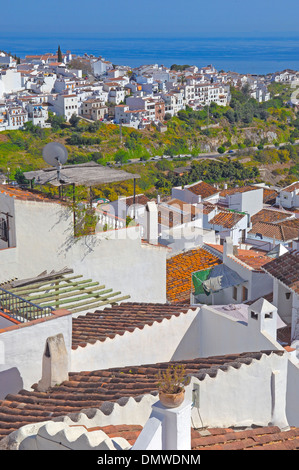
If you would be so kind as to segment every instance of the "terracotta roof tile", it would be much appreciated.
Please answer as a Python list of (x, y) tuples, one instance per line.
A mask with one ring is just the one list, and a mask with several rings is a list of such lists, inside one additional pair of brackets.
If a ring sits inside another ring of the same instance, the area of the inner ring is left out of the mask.
[(93, 343), (97, 341), (105, 341), (108, 337), (112, 338), (118, 335), (122, 335), (127, 331), (131, 332), (138, 328), (142, 328), (146, 325), (150, 325), (156, 322), (160, 322), (164, 319), (179, 315), (188, 311), (191, 306), (181, 306), (155, 303), (137, 303), (123, 302), (123, 303), (84, 315), (72, 318), (72, 348), (75, 349), (80, 346), (84, 346), (88, 343)]
[(276, 240), (285, 241), (293, 240), (298, 238), (299, 226), (299, 218), (292, 218), (282, 221), (278, 221), (274, 223), (263, 221), (258, 221), (253, 224), (252, 228), (249, 233), (253, 234), (257, 234), (259, 233), (263, 236), (270, 238), (275, 238)]
[(48, 197), (46, 194), (32, 189), (24, 189), (8, 186), (10, 185), (0, 185), (0, 193), (8, 195), (19, 200), (29, 201), (59, 203), (65, 203), (57, 198), (53, 197), (53, 198)]
[(193, 205), (176, 199), (172, 199), (158, 204), (158, 221), (161, 225), (172, 228), (176, 226), (181, 225), (195, 219), (196, 215), (200, 213), (200, 210)]
[(267, 272), (272, 276), (280, 281), (285, 285), (294, 291), (299, 294), (299, 250), (293, 250), (292, 252), (286, 253), (268, 263), (263, 266), (263, 269)]
[(218, 264), (222, 264), (217, 256), (213, 255), (203, 248), (200, 248), (179, 254), (167, 259), (166, 272), (167, 272), (166, 279), (166, 293), (168, 301), (173, 302), (185, 302), (189, 303), (190, 301), (191, 279), (192, 273), (200, 270), (207, 269)]
[[(196, 450), (200, 451), (205, 450), (286, 450), (299, 449), (299, 428), (292, 427), (290, 430), (282, 431), (278, 426), (266, 426), (264, 427), (254, 427), (241, 430), (223, 429), (219, 429), (219, 433), (213, 434), (201, 437), (200, 432), (193, 429), (191, 432), (191, 436), (192, 450)], [(210, 429), (207, 429), (207, 433), (209, 433)]]
[(298, 190), (299, 190), (299, 182), (295, 182), (290, 185), (282, 189), (282, 191), (288, 192), (292, 192)]
[(220, 192), (220, 196), (223, 197), (237, 193), (241, 193), (251, 191), (260, 189), (259, 187), (253, 186), (240, 186), (242, 187), (237, 187), (233, 188), (225, 189)]
[(219, 193), (219, 190), (213, 186), (203, 181), (188, 187), (186, 189), (197, 195), (199, 195), (204, 199), (208, 197)]
[(276, 203), (276, 198), (278, 195), (278, 191), (271, 189), (267, 188), (263, 188), (263, 203), (266, 204), (272, 204), (272, 205)]
[(252, 224), (254, 224), (258, 222), (279, 222), (288, 218), (292, 216), (292, 213), (271, 209), (262, 209), (257, 213), (251, 216), (251, 220)]
[[(235, 252), (234, 257), (235, 258), (251, 268), (260, 271), (262, 267), (269, 262), (269, 257), (262, 253), (262, 252), (250, 249), (251, 250), (247, 250), (236, 248)], [(215, 252), (215, 250), (219, 252), (219, 254), (223, 254), (223, 245), (207, 244), (206, 246), (212, 248)]]
[(239, 221), (243, 219), (247, 215), (235, 212), (225, 211), (219, 211), (209, 222), (209, 224), (223, 226), (221, 227), (227, 228), (231, 228), (235, 226)]
[(242, 364), (247, 365), (255, 359), (259, 360), (264, 354), (284, 354), (280, 351), (262, 351), (218, 356), (166, 363), (149, 364), (101, 370), (74, 372), (69, 373), (69, 379), (51, 388), (46, 392), (37, 391), (37, 384), (32, 384), (32, 390), (21, 390), (17, 393), (9, 393), (0, 403), (0, 441), (7, 435), (25, 425), (50, 420), (58, 421), (67, 414), (74, 422), (78, 422), (78, 413), (92, 414), (94, 409), (102, 409), (107, 415), (112, 411), (114, 404), (118, 402), (124, 404), (124, 400), (132, 397), (137, 400), (145, 394), (157, 394), (157, 374), (159, 370), (166, 368), (170, 365), (183, 364), (187, 374), (191, 374), (201, 380), (207, 376), (216, 377), (218, 370), (225, 371), (229, 366), (238, 367)]
[[(137, 194), (135, 197), (135, 203), (137, 204), (146, 205), (148, 201), (149, 203), (149, 199), (146, 195), (142, 194)], [(126, 200), (126, 204), (127, 206), (131, 206), (134, 202), (134, 198), (133, 196), (131, 197), (127, 197)]]

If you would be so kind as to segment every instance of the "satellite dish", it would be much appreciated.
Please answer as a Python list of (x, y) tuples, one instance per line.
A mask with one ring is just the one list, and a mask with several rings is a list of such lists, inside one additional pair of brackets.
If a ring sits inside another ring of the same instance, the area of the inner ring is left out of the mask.
[(60, 171), (62, 167), (62, 165), (66, 163), (68, 156), (67, 149), (61, 144), (57, 142), (51, 142), (47, 144), (44, 146), (42, 153), (44, 161), (50, 165), (57, 168), (57, 180), (61, 182), (60, 175)]
[(67, 150), (63, 145), (57, 142), (49, 142), (43, 149), (42, 155), (45, 162), (52, 166), (58, 167), (66, 163), (68, 157)]

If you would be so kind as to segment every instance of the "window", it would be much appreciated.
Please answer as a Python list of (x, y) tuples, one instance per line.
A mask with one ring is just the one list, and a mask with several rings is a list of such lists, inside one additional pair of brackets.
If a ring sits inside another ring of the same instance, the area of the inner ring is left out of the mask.
[(242, 301), (246, 301), (248, 298), (248, 290), (247, 288), (243, 286), (242, 289)]
[(237, 300), (237, 295), (238, 291), (237, 286), (233, 286), (233, 293), (232, 295), (234, 300)]
[(258, 314), (252, 311), (251, 312), (251, 318), (257, 320), (258, 318)]
[(0, 220), (0, 239), (6, 242), (8, 241), (8, 236), (7, 223), (2, 217)]
[(173, 213), (171, 210), (169, 213), (169, 227), (172, 227), (173, 225)]

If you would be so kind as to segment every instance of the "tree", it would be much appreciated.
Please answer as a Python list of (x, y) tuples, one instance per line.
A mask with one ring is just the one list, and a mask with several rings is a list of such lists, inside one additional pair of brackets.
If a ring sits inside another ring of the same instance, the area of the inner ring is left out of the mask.
[(14, 177), (18, 184), (29, 184), (29, 182), (25, 177), (23, 171), (19, 168), (17, 168), (15, 172), (15, 173)]
[(115, 162), (122, 164), (126, 162), (128, 159), (128, 155), (126, 151), (121, 149), (115, 153), (114, 158)]
[(70, 125), (73, 127), (77, 127), (79, 122), (80, 122), (80, 117), (74, 114), (72, 114), (71, 118), (69, 120)]
[(59, 44), (57, 52), (58, 60), (59, 63), (63, 61), (62, 56), (62, 54), (61, 49)]

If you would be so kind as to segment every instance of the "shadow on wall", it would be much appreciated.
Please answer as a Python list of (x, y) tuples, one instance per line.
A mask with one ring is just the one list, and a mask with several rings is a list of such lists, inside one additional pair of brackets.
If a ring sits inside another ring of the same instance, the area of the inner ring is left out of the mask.
[(7, 368), (7, 366), (0, 366), (0, 400), (4, 399), (9, 393), (13, 394), (19, 392), (24, 386), (22, 378), (19, 371), (16, 367)]
[(200, 349), (199, 340), (200, 335), (199, 334), (199, 311), (188, 329), (183, 336), (180, 342), (170, 360), (171, 361), (182, 360), (182, 358), (186, 359), (194, 359), (200, 357), (199, 354)]

